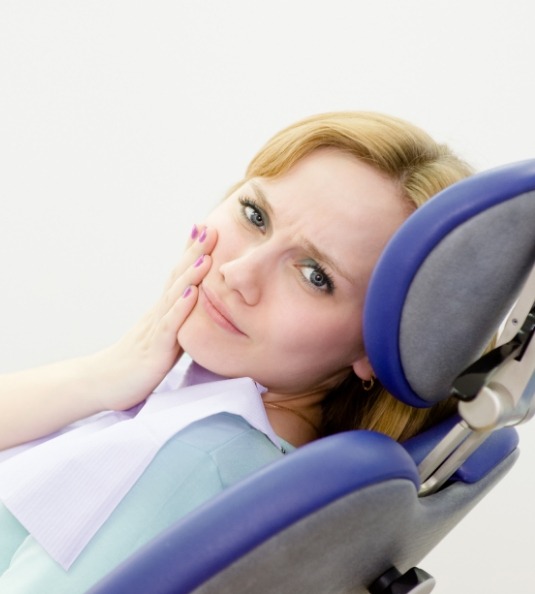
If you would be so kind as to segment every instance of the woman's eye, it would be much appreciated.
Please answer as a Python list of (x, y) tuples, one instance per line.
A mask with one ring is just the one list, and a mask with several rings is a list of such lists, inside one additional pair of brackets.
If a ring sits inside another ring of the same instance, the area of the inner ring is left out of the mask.
[(242, 205), (242, 210), (243, 214), (248, 221), (255, 226), (259, 228), (265, 228), (266, 224), (263, 213), (255, 204), (248, 200), (242, 199), (240, 201)]
[(312, 266), (302, 266), (301, 270), (306, 282), (313, 286), (316, 289), (330, 293), (333, 291), (334, 285), (329, 275), (318, 265)]

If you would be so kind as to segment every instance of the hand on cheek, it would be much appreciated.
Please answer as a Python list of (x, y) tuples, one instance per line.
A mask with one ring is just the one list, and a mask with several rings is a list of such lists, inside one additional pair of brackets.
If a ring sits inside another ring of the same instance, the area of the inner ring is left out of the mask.
[(212, 263), (210, 254), (217, 242), (217, 231), (204, 227), (194, 227), (194, 231), (181, 260), (173, 270), (167, 282), (160, 298), (134, 328), (112, 347), (95, 355), (96, 369), (106, 369), (108, 389), (103, 396), (104, 408), (119, 410), (130, 408), (146, 398), (176, 362), (182, 353), (177, 340), (178, 331), (192, 310), (197, 300), (198, 286), (209, 270)]

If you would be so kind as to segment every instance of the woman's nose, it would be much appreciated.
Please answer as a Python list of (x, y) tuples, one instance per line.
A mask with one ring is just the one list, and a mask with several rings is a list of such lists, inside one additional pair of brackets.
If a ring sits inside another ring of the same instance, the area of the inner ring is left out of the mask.
[(262, 249), (257, 247), (247, 251), (247, 252), (227, 261), (219, 266), (219, 270), (228, 288), (239, 293), (247, 305), (256, 305), (260, 299), (262, 288), (262, 277), (266, 268), (266, 254), (262, 254)]

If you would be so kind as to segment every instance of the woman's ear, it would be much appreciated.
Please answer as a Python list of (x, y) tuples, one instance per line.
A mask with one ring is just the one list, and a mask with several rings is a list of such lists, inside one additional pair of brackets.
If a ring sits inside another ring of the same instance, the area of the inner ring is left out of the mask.
[(374, 376), (373, 370), (367, 356), (366, 356), (354, 362), (352, 366), (354, 373), (362, 380), (366, 381), (370, 381)]

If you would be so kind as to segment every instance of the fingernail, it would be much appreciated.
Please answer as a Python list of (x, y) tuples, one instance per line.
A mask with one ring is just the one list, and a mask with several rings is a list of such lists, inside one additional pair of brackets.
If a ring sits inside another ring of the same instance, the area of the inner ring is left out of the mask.
[(194, 264), (195, 269), (196, 268), (200, 266), (203, 263), (205, 255), (201, 255), (196, 261)]
[(182, 296), (182, 298), (186, 298), (191, 294), (192, 290), (191, 286), (188, 286), (185, 290)]
[(197, 237), (198, 233), (198, 229), (196, 225), (194, 225), (191, 231), (191, 239), (193, 239), (193, 240)]
[(204, 242), (207, 236), (207, 232), (206, 229), (204, 229), (199, 237), (199, 241), (200, 243)]

